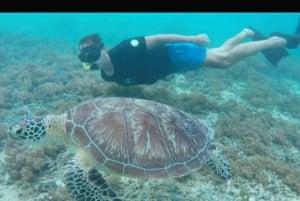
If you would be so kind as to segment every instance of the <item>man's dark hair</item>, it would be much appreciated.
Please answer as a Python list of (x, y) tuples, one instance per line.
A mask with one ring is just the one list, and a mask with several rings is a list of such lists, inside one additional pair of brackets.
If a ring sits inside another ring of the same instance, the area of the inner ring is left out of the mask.
[(103, 43), (101, 38), (98, 33), (96, 33), (88, 35), (81, 39), (79, 45), (86, 43), (90, 43), (99, 47), (100, 48), (102, 48), (104, 45), (104, 43)]

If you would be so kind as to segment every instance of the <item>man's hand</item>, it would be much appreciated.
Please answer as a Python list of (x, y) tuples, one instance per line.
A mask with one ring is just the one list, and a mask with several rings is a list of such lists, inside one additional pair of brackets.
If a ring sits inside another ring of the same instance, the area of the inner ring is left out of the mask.
[(193, 42), (198, 45), (204, 45), (206, 46), (210, 44), (210, 40), (207, 34), (200, 34), (196, 35), (194, 40)]

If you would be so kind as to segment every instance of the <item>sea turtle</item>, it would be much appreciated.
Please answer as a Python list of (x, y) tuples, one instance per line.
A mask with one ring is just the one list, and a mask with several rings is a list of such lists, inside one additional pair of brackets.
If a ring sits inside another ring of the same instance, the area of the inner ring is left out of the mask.
[(138, 178), (147, 178), (164, 179), (183, 176), (199, 169), (207, 162), (220, 177), (228, 180), (231, 176), (230, 165), (221, 151), (213, 143), (214, 131), (210, 125), (203, 120), (176, 108), (160, 103), (148, 100), (116, 97), (102, 97), (83, 102), (61, 115), (49, 115), (24, 119), (15, 123), (8, 128), (8, 136), (13, 139), (26, 141), (30, 143), (36, 142), (57, 143), (63, 143), (69, 149), (75, 152), (75, 156), (64, 167), (64, 181), (68, 191), (76, 201), (102, 201), (106, 200), (117, 201), (121, 200), (112, 189), (105, 180), (101, 173), (102, 170)]

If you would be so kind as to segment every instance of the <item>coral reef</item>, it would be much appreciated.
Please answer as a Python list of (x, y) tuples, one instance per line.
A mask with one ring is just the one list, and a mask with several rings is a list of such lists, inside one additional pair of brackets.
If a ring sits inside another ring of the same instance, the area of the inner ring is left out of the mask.
[(62, 146), (54, 145), (30, 146), (26, 144), (21, 144), (10, 139), (8, 139), (5, 146), (5, 164), (11, 181), (20, 179), (27, 182), (32, 182), (36, 180), (39, 175), (45, 171), (50, 171), (46, 169), (50, 168), (51, 164), (53, 167), (53, 161), (55, 161), (57, 156), (64, 147)]
[(6, 155), (5, 160), (8, 172), (11, 180), (21, 179), (25, 181), (33, 181), (37, 178), (39, 174), (46, 166), (46, 157), (45, 153), (43, 149), (39, 149), (33, 150), (28, 149), (26, 145), (14, 144), (8, 144), (6, 151), (5, 149)]
[(298, 144), (293, 144), (294, 142), (298, 143), (297, 139), (300, 134), (296, 125), (289, 124), (282, 120), (273, 117), (270, 113), (262, 112), (258, 112), (254, 113), (249, 110), (248, 111), (240, 110), (237, 106), (237, 110), (233, 115), (227, 116), (223, 115), (218, 121), (217, 126), (217, 133), (222, 138), (224, 137), (232, 139), (232, 141), (236, 141), (240, 144), (238, 148), (234, 148), (227, 147), (225, 151), (232, 162), (233, 172), (235, 172), (235, 176), (240, 176), (249, 179), (255, 179), (256, 181), (265, 185), (268, 184), (268, 178), (266, 170), (275, 171), (283, 181), (286, 184), (292, 189), (299, 193), (300, 193), (299, 185), (294, 182), (300, 178), (300, 169), (287, 164), (283, 161), (278, 160), (274, 160), (276, 151), (275, 150), (274, 145), (278, 145), (285, 149)]

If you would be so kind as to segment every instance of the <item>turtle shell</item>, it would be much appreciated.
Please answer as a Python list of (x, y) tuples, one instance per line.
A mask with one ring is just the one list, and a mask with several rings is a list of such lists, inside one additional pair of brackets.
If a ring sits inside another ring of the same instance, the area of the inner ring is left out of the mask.
[(188, 174), (200, 168), (208, 159), (213, 149), (212, 141), (214, 137), (214, 130), (204, 121), (192, 115), (170, 106), (153, 101), (130, 98), (108, 97), (106, 98), (99, 98), (84, 102), (77, 106), (71, 109), (67, 113), (66, 132), (70, 137), (73, 142), (87, 150), (94, 159), (106, 167), (123, 175), (141, 178), (155, 178), (162, 179), (181, 176)]

